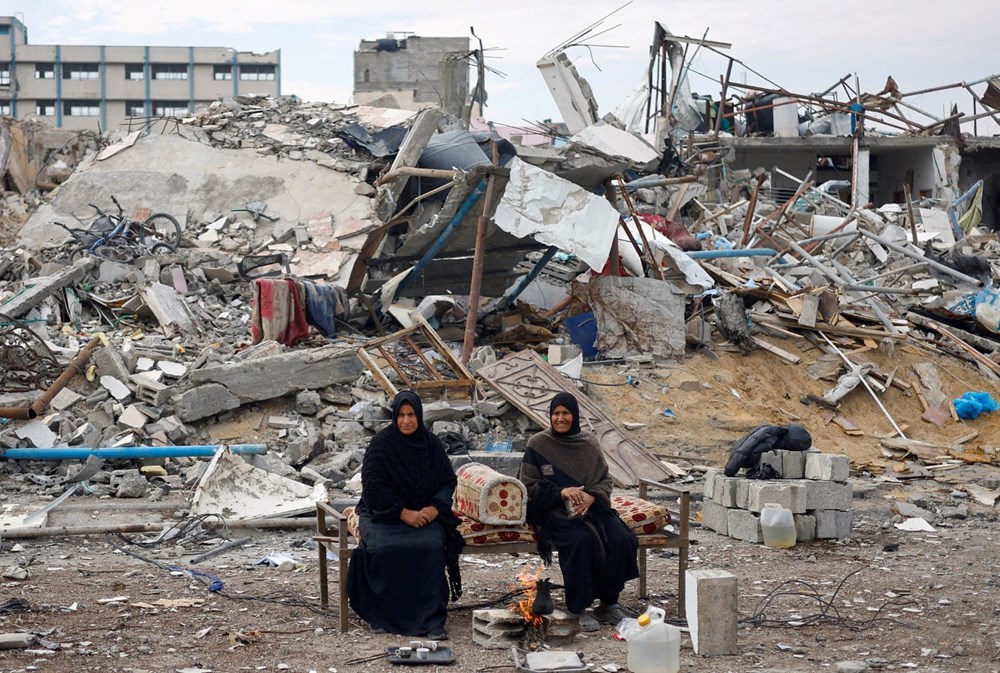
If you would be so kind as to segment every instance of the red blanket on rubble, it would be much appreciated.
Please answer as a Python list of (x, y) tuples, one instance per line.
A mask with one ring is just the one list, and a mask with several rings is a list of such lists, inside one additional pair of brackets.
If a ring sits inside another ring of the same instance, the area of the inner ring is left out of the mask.
[(285, 345), (292, 345), (305, 338), (309, 331), (309, 325), (306, 318), (304, 289), (292, 279), (255, 279), (254, 284), (251, 326), (253, 344), (266, 340), (273, 340)]

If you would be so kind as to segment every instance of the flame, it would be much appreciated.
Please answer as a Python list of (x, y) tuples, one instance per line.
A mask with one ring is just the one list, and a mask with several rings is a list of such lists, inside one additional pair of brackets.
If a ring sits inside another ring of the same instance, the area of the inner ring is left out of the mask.
[(529, 626), (540, 627), (544, 621), (540, 616), (534, 615), (531, 611), (537, 592), (537, 583), (544, 569), (543, 565), (537, 567), (530, 565), (522, 569), (517, 576), (518, 583), (511, 586), (513, 590), (524, 589), (523, 597), (510, 608), (512, 612), (522, 615)]

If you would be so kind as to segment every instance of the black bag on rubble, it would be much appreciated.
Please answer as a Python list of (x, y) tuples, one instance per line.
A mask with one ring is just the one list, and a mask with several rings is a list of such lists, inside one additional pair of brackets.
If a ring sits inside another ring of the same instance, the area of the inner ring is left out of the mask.
[(448, 455), (467, 455), (472, 446), (464, 436), (457, 432), (450, 431), (436, 435), (444, 446), (445, 450)]
[(733, 478), (741, 468), (752, 468), (756, 467), (762, 454), (771, 450), (780, 450), (803, 451), (809, 449), (812, 444), (811, 436), (805, 428), (796, 424), (790, 424), (786, 426), (764, 425), (756, 427), (739, 440), (731, 449), (731, 457), (724, 469), (725, 476)]

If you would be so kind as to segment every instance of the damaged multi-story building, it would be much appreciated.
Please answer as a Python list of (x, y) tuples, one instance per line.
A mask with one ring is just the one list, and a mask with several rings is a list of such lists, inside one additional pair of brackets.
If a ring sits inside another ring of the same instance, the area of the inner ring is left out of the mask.
[(0, 114), (22, 119), (39, 118), (56, 127), (72, 130), (109, 130), (131, 118), (186, 116), (220, 97), (244, 94), (281, 95), (281, 50), (255, 53), (224, 47), (192, 47), (73, 45), (29, 45), (27, 27), (14, 16), (0, 17), (0, 41), (10, 43), (0, 58)]

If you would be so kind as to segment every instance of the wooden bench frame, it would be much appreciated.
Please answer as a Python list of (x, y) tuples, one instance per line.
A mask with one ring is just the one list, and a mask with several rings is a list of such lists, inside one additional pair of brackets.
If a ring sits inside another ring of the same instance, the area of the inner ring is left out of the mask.
[[(318, 543), (320, 595), (323, 608), (329, 605), (329, 574), (327, 552), (331, 553), (339, 562), (337, 579), (340, 629), (342, 633), (349, 630), (349, 609), (347, 593), (347, 577), (350, 561), (358, 541), (348, 532), (346, 516), (329, 504), (321, 502), (317, 504), (317, 533), (313, 539)], [(640, 479), (638, 498), (646, 499), (650, 486), (665, 490), (679, 499), (678, 511), (670, 510), (673, 521), (677, 529), (676, 533), (661, 529), (654, 534), (637, 534), (639, 542), (638, 560), (639, 574), (638, 596), (643, 599), (648, 597), (647, 570), (647, 554), (648, 550), (669, 549), (678, 549), (678, 618), (685, 619), (686, 584), (685, 577), (688, 563), (689, 545), (690, 495), (686, 492), (652, 480)], [(520, 553), (537, 554), (537, 543), (521, 542), (504, 542), (482, 545), (466, 544), (462, 555), (474, 555)], [(331, 528), (327, 526), (328, 517), (336, 526)]]

